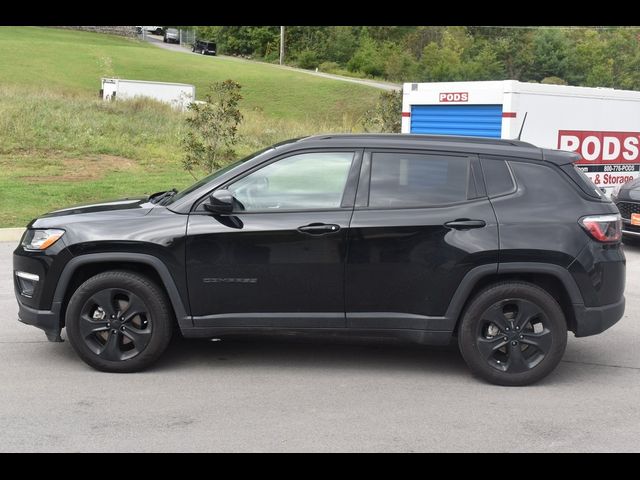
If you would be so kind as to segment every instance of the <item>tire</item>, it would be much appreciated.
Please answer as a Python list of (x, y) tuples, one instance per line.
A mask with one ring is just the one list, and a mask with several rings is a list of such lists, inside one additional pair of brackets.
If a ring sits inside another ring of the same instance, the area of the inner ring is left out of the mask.
[(154, 363), (166, 349), (172, 336), (174, 322), (171, 307), (163, 290), (147, 278), (136, 273), (124, 271), (108, 271), (92, 277), (83, 283), (73, 294), (68, 305), (65, 319), (67, 336), (72, 347), (83, 361), (97, 370), (120, 373), (141, 371)]
[(484, 289), (473, 298), (463, 313), (458, 333), (458, 343), (462, 356), (473, 373), (493, 384), (511, 386), (522, 386), (534, 383), (546, 376), (557, 367), (565, 351), (567, 340), (567, 326), (565, 317), (558, 303), (547, 291), (533, 284), (522, 282), (500, 282)]
[(204, 55), (206, 55), (206, 53), (204, 49), (202, 51), (201, 49), (201, 54)]

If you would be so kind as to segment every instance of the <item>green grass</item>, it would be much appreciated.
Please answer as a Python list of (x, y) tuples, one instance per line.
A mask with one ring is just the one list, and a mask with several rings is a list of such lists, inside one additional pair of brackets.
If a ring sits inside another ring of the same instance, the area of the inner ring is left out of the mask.
[(316, 77), (308, 74), (282, 69), (266, 63), (253, 63), (230, 58), (191, 55), (165, 50), (141, 41), (94, 33), (37, 27), (0, 27), (0, 84), (26, 85), (69, 93), (99, 94), (101, 76), (108, 76), (144, 80), (190, 83), (196, 85), (196, 97), (201, 99), (209, 83), (231, 78), (243, 85), (244, 109), (258, 110), (276, 118), (299, 120), (341, 121), (343, 114), (357, 116), (375, 101), (378, 92), (370, 87)]
[(231, 78), (243, 85), (241, 141), (237, 148), (238, 155), (243, 156), (270, 144), (289, 138), (317, 133), (357, 131), (359, 117), (377, 100), (378, 92), (372, 88), (318, 78), (305, 74), (282, 70), (267, 64), (257, 64), (171, 52), (133, 40), (91, 33), (33, 27), (0, 27), (0, 227), (22, 226), (42, 212), (74, 204), (188, 186), (194, 179), (181, 168), (182, 151), (180, 141), (185, 129), (185, 115), (153, 101), (104, 102), (97, 98), (101, 76), (194, 83), (200, 95), (209, 82)]

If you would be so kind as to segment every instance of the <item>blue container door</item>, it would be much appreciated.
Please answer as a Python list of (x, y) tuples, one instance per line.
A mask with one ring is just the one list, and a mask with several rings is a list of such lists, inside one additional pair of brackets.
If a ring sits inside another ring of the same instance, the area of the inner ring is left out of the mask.
[(475, 136), (497, 138), (501, 138), (502, 114), (502, 105), (412, 105), (411, 110), (411, 133), (424, 134), (452, 135)]

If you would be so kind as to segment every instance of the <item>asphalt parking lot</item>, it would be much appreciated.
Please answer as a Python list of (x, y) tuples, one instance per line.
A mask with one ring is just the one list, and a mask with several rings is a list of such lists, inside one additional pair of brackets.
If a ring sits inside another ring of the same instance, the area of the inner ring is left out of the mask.
[(148, 372), (123, 375), (95, 372), (78, 359), (68, 343), (48, 343), (40, 330), (18, 323), (11, 277), (11, 253), (15, 244), (0, 242), (0, 451), (72, 451), (95, 452), (191, 451), (507, 451), (528, 452), (599, 451), (640, 451), (640, 247), (627, 247), (627, 314), (615, 327), (598, 336), (578, 340), (570, 335), (567, 351), (558, 369), (539, 384), (524, 388), (497, 387), (472, 378), (456, 349), (381, 344), (304, 342), (255, 339), (216, 342), (176, 340), (156, 367)]

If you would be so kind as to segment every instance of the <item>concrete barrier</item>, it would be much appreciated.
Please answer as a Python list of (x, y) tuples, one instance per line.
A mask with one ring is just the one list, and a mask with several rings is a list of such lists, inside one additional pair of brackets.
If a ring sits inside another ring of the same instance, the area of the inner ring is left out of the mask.
[(15, 242), (17, 243), (20, 239), (26, 228), (0, 228), (0, 241), (7, 242)]

